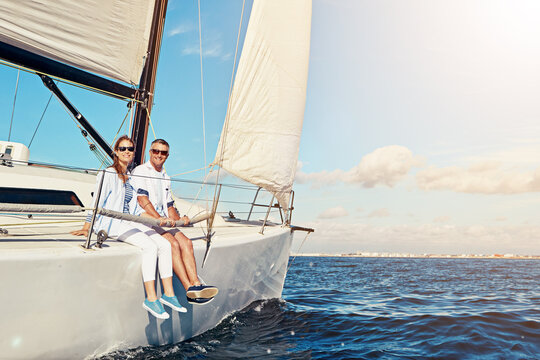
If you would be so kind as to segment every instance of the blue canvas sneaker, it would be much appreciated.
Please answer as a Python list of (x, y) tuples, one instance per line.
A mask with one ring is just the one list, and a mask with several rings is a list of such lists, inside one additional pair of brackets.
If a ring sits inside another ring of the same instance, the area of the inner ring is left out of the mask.
[(192, 299), (201, 298), (212, 298), (216, 296), (218, 292), (218, 288), (214, 286), (206, 285), (201, 285), (192, 286), (187, 289), (186, 293), (187, 297)]
[(169, 297), (165, 295), (161, 295), (163, 296), (158, 300), (163, 304), (168, 306), (172, 309), (182, 313), (186, 313), (187, 309), (180, 304), (176, 296)]
[(151, 302), (146, 299), (143, 303), (143, 308), (150, 312), (153, 315), (158, 318), (163, 319), (168, 319), (169, 315), (164, 309), (160, 302), (157, 300), (153, 302)]
[(187, 297), (187, 300), (189, 304), (194, 305), (205, 305), (211, 302), (214, 298), (191, 298)]

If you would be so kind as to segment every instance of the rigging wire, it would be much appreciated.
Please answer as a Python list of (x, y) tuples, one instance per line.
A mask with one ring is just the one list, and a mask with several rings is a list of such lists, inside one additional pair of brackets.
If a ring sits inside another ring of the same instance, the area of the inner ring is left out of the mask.
[[(130, 114), (130, 109), (128, 109), (128, 111), (125, 116), (120, 126), (111, 143), (110, 144), (111, 148), (113, 148), (114, 143), (118, 136), (126, 120)], [(102, 168), (105, 163), (103, 160), (99, 168), (101, 170)]]
[[(220, 154), (218, 162), (222, 162), (224, 152), (224, 148), (226, 141), (227, 136), (227, 132), (229, 121), (231, 102), (232, 90), (234, 79), (235, 70), (237, 61), (238, 53), (238, 49), (239, 45), (244, 13), (245, 7), (245, 0), (243, 0), (241, 13), (238, 31), (234, 58), (230, 84), (229, 90), (228, 103), (226, 115), (221, 143)], [(218, 183), (220, 174), (221, 166), (218, 166), (216, 177), (216, 183)], [(214, 201), (216, 201), (218, 186), (216, 186), (214, 190)], [(209, 220), (210, 227), (211, 227), (214, 219), (214, 213)]]
[[(201, 18), (201, 11), (200, 0), (198, 0), (198, 16), (199, 36), (199, 40), (200, 62), (200, 67), (201, 89), (201, 96), (202, 114), (203, 146), (204, 158), (205, 170), (207, 166), (206, 145), (205, 119), (204, 91), (203, 63), (202, 42)], [(206, 176), (206, 169), (205, 174)]]
[(38, 130), (42, 121), (47, 110), (51, 100), (53, 96), (53, 93), (51, 93), (47, 103), (39, 121), (35, 130), (29, 143), (28, 147), (29, 149), (31, 145)]
[(8, 141), (10, 141), (12, 127), (14, 114), (18, 89), (20, 73), (20, 70), (18, 70), (17, 74), (17, 78), (15, 91), (13, 103), (11, 118), (9, 132), (8, 137)]
[[(207, 158), (206, 147), (205, 114), (204, 91), (203, 61), (202, 42), (202, 35), (201, 12), (201, 7), (200, 0), (198, 0), (198, 19), (199, 41), (200, 77), (201, 85), (201, 99), (202, 121), (203, 145), (204, 168), (205, 180), (207, 179)], [(209, 207), (208, 198), (208, 187), (204, 186), (205, 190), (206, 209), (207, 211)], [(200, 190), (199, 191), (196, 197), (198, 197)]]
[[(149, 113), (148, 108), (145, 108), (147, 115), (148, 115), (149, 123), (150, 126), (154, 137), (154, 140), (157, 139), (156, 135), (151, 118), (150, 111)], [(195, 200), (198, 198), (198, 194), (199, 195), (202, 188), (205, 184), (204, 180), (201, 184), (201, 188), (200, 188)], [(194, 202), (193, 201), (190, 205), (190, 208), (188, 209), (188, 213), (190, 211), (194, 204)], [(191, 172), (199, 171), (200, 169), (192, 171)], [(206, 181), (206, 178), (205, 179)]]

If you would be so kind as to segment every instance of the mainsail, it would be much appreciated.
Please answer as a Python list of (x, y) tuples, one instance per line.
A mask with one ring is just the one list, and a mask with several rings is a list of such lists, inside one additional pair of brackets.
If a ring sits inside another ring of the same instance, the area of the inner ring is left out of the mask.
[(87, 71), (131, 84), (138, 84), (147, 52), (154, 7), (154, 2), (145, 0), (130, 1), (126, 0), (101, 0), (85, 1), (63, 0), (46, 1), (30, 0), (1, 0), (0, 5), (0, 41), (31, 52)]
[(288, 208), (289, 199), (295, 174), (304, 112), (309, 60), (312, 0), (255, 0), (253, 5), (239, 65), (230, 99), (229, 109), (218, 147), (214, 163), (236, 176), (272, 192), (284, 210)]

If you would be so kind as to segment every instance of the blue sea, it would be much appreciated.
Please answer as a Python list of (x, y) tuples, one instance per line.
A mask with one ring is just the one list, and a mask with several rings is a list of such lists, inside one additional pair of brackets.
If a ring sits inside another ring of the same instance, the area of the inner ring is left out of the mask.
[(283, 292), (283, 298), (257, 302), (224, 320), (218, 327), (190, 340), (177, 344), (158, 347), (146, 347), (108, 354), (104, 359), (540, 359), (540, 260), (488, 259), (382, 258), (328, 257), (298, 257), (292, 260)]

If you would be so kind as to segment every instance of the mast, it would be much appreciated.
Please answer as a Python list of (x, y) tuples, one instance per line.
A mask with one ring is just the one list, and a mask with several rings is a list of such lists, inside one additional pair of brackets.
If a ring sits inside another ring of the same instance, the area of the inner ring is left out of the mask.
[(135, 151), (134, 166), (143, 163), (150, 115), (153, 103), (155, 82), (157, 67), (163, 32), (167, 6), (168, 0), (156, 0), (147, 57), (144, 69), (139, 84), (139, 90), (136, 96), (137, 102), (134, 119), (131, 137), (135, 144)]

